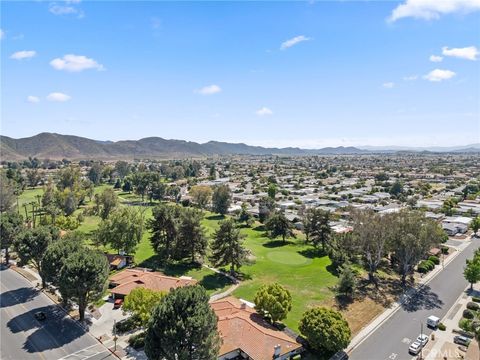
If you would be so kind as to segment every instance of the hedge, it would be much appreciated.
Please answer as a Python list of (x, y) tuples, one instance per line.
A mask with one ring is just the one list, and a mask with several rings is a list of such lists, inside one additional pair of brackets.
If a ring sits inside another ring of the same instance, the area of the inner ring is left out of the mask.
[(466, 308), (470, 310), (477, 311), (480, 309), (480, 305), (474, 302), (468, 302), (466, 306)]

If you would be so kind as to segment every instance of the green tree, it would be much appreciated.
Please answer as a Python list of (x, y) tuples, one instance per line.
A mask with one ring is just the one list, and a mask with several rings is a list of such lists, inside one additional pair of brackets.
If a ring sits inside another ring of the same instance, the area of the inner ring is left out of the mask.
[(58, 177), (57, 188), (62, 191), (66, 189), (74, 190), (80, 187), (81, 179), (81, 173), (79, 168), (74, 166), (70, 166), (63, 169), (58, 172)]
[(390, 194), (396, 197), (398, 197), (402, 192), (403, 194), (403, 184), (398, 180), (396, 180), (392, 185), (389, 190)]
[(330, 212), (325, 210), (321, 209), (312, 208), (312, 209), (307, 210), (304, 216), (304, 231), (306, 235), (307, 241), (317, 248), (321, 243), (323, 251), (327, 250), (326, 249), (326, 244), (329, 243), (332, 234), (332, 230), (329, 224), (330, 220)]
[(105, 220), (109, 215), (118, 205), (119, 204), (118, 197), (114, 190), (110, 188), (107, 188), (100, 194), (99, 199), (99, 205), (101, 205), (100, 217)]
[(273, 199), (274, 200), (276, 196), (277, 188), (277, 187), (274, 183), (270, 183), (268, 187), (267, 193), (269, 198)]
[(210, 202), (212, 195), (212, 191), (210, 187), (209, 186), (201, 185), (196, 185), (191, 188), (189, 192), (193, 200), (197, 205), (200, 209), (205, 209)]
[(95, 236), (99, 244), (109, 245), (119, 253), (123, 251), (128, 254), (133, 253), (142, 238), (144, 227), (144, 223), (143, 214), (138, 210), (132, 207), (121, 207), (109, 215), (109, 217), (101, 221), (97, 230), (96, 231)]
[(470, 225), (470, 226), (474, 233), (475, 236), (480, 228), (480, 216), (477, 216), (477, 217), (473, 219)]
[(387, 252), (389, 244), (389, 234), (388, 236), (389, 226), (387, 223), (388, 218), (383, 218), (381, 214), (376, 213), (372, 210), (356, 210), (351, 212), (351, 216), (353, 228), (352, 235), (355, 240), (359, 252), (363, 257), (363, 259), (368, 271), (369, 279), (372, 283), (377, 284), (375, 275), (380, 264)]
[(94, 162), (90, 168), (88, 172), (88, 177), (91, 182), (95, 185), (99, 185), (102, 179), (103, 168), (102, 164), (98, 162)]
[(240, 212), (239, 212), (237, 217), (237, 221), (241, 223), (244, 222), (246, 226), (250, 227), (253, 223), (254, 221), (253, 217), (248, 211), (247, 205), (246, 203), (242, 203)]
[(299, 329), (302, 334), (307, 340), (310, 346), (314, 349), (320, 351), (325, 351), (333, 353), (346, 348), (350, 342), (351, 332), (348, 324), (340, 312), (324, 307), (317, 307), (306, 311), (300, 320)]
[(132, 290), (126, 297), (123, 306), (123, 310), (131, 313), (140, 321), (142, 326), (145, 326), (148, 322), (155, 307), (165, 295), (165, 292), (156, 291), (145, 288), (139, 287)]
[(347, 261), (339, 270), (339, 274), (340, 274), (337, 285), (336, 290), (338, 294), (353, 297), (356, 287), (356, 283), (357, 283), (355, 274), (352, 269), (349, 263)]
[(163, 204), (153, 208), (152, 213), (152, 218), (147, 220), (147, 227), (151, 233), (150, 241), (155, 252), (163, 258), (168, 260), (172, 255), (175, 248), (178, 236), (178, 231), (181, 209), (177, 206), (171, 206)]
[(12, 180), (8, 179), (2, 171), (0, 178), (0, 212), (2, 213), (10, 210), (14, 208), (16, 199), (16, 189), (14, 184)]
[(231, 193), (228, 185), (220, 185), (215, 187), (213, 192), (212, 199), (212, 207), (214, 212), (224, 215), (227, 213), (231, 203)]
[(9, 262), (9, 248), (13, 245), (15, 240), (22, 230), (24, 225), (22, 216), (16, 212), (10, 211), (1, 214), (0, 219), (0, 248), (5, 250), (5, 262), (8, 266)]
[(83, 250), (83, 246), (82, 245), (84, 238), (82, 233), (75, 232), (73, 233), (69, 233), (58, 241), (51, 242), (48, 246), (43, 258), (43, 275), (46, 282), (49, 282), (58, 287), (60, 284), (60, 271), (70, 255)]
[(130, 168), (129, 164), (125, 161), (117, 161), (115, 164), (114, 169), (120, 178), (120, 179), (124, 179), (129, 173), (130, 172)]
[(42, 278), (42, 287), (46, 286), (43, 270), (44, 261), (43, 263), (44, 256), (50, 243), (59, 239), (59, 233), (58, 229), (51, 227), (43, 226), (32, 229), (27, 229), (21, 232), (14, 241), (14, 249), (24, 265), (30, 263), (35, 267)]
[(26, 174), (27, 180), (29, 184), (32, 188), (36, 186), (37, 186), (40, 181), (42, 176), (37, 168), (31, 168), (33, 169), (28, 169), (26, 170)]
[(412, 273), (414, 267), (431, 248), (440, 245), (444, 231), (436, 222), (426, 219), (422, 212), (405, 210), (398, 213), (390, 214), (384, 218), (384, 222), (388, 223), (388, 230), (387, 235), (389, 239), (390, 247), (393, 252), (399, 274), (401, 275), (402, 284), (405, 285), (407, 275)]
[(291, 309), (292, 300), (290, 292), (278, 283), (268, 284), (262, 285), (255, 295), (254, 301), (256, 310), (264, 316), (268, 317), (273, 323), (285, 319), (288, 313)]
[(473, 286), (476, 282), (480, 281), (480, 257), (476, 256), (472, 259), (467, 259), (466, 262), (466, 266), (464, 269), (464, 276), (466, 280), (470, 283), (470, 289), (473, 290)]
[(275, 202), (272, 198), (268, 197), (262, 197), (259, 201), (259, 218), (260, 222), (264, 223), (270, 216), (273, 211), (274, 213), (275, 207)]
[(274, 239), (279, 236), (281, 236), (284, 243), (285, 243), (287, 237), (295, 237), (295, 233), (293, 231), (293, 224), (287, 219), (283, 213), (279, 212), (275, 212), (268, 218), (265, 224), (265, 228), (267, 229), (267, 234), (269, 238)]
[(202, 212), (195, 209), (187, 208), (182, 211), (178, 232), (178, 239), (176, 248), (177, 260), (189, 255), (193, 263), (197, 257), (203, 258), (206, 253), (208, 245), (208, 241), (205, 235), (205, 230), (201, 224), (203, 216)]
[(217, 327), (217, 317), (208, 302), (209, 298), (204, 288), (199, 285), (175, 288), (161, 300), (153, 312), (149, 324), (145, 341), (145, 352), (149, 360), (212, 360), (217, 359), (221, 342)]
[(89, 303), (99, 300), (106, 289), (109, 272), (109, 265), (106, 257), (102, 254), (87, 248), (85, 248), (81, 251), (69, 255), (60, 271), (59, 284), (59, 289), (62, 296), (78, 303), (79, 311), (80, 321), (84, 321), (85, 310)]
[(247, 252), (243, 245), (243, 240), (245, 237), (235, 225), (234, 221), (232, 219), (228, 219), (219, 223), (219, 227), (215, 232), (213, 241), (211, 244), (212, 253), (211, 258), (215, 266), (223, 266), (230, 265), (230, 270), (231, 274), (235, 274), (235, 268), (237, 271), (246, 260)]

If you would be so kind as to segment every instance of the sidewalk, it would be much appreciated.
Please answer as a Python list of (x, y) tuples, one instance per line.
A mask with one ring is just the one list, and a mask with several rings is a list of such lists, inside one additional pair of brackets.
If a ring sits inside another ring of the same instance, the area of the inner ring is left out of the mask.
[(392, 306), (377, 317), (358, 333), (351, 341), (348, 347), (345, 351), (349, 353), (357, 347), (379, 327), (392, 316), (395, 312), (399, 310), (404, 303), (409, 300), (410, 296), (414, 293), (419, 290), (429, 282), (437, 275), (457, 256), (471, 243), (469, 241), (459, 247), (460, 250), (456, 249), (454, 253), (450, 254), (445, 260), (444, 265), (437, 265), (434, 270), (433, 270), (424, 277), (419, 280), (416, 287), (411, 289), (400, 297)]

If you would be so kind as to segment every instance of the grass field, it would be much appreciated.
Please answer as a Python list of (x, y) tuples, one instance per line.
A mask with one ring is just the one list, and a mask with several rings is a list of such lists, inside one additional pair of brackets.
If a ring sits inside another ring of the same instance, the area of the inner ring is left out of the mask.
[[(256, 292), (261, 285), (276, 282), (286, 287), (292, 294), (292, 310), (285, 321), (286, 325), (294, 330), (298, 330), (298, 322), (304, 311), (313, 306), (331, 304), (333, 296), (332, 288), (338, 280), (330, 268), (330, 261), (327, 256), (318, 256), (311, 246), (305, 244), (302, 238), (290, 239), (285, 243), (280, 240), (272, 240), (266, 237), (262, 228), (258, 226), (253, 228), (243, 228), (242, 233), (246, 235), (245, 246), (250, 250), (253, 259), (251, 264), (243, 266), (241, 270), (244, 278), (240, 286), (233, 294), (237, 297), (252, 301)], [(173, 276), (191, 276), (204, 286), (210, 294), (223, 291), (230, 285), (230, 281), (225, 277), (205, 268), (182, 264), (171, 264), (165, 267), (155, 254), (149, 240), (150, 235), (146, 230), (135, 252), (135, 262), (141, 266), (150, 267)], [(219, 223), (224, 217), (205, 211), (205, 217), (202, 222), (208, 237), (211, 238)], [(96, 229), (100, 221), (99, 216), (86, 216), (78, 230), (91, 236), (92, 231)], [(19, 200), (20, 204), (36, 200), (36, 196), (42, 193), (42, 188), (24, 190)], [(136, 203), (141, 199), (133, 194), (118, 192), (122, 202)], [(150, 219), (153, 208), (130, 204), (145, 211), (145, 219)], [(105, 185), (95, 188), (95, 194), (102, 191), (109, 185)], [(102, 249), (108, 251), (113, 251), (108, 249)]]
[(292, 296), (292, 309), (285, 321), (286, 325), (294, 330), (298, 330), (298, 323), (304, 311), (311, 307), (331, 302), (333, 292), (329, 289), (337, 283), (337, 277), (329, 271), (331, 262), (327, 256), (318, 257), (312, 247), (305, 244), (303, 239), (288, 239), (285, 245), (281, 240), (271, 240), (265, 236), (260, 226), (252, 229), (246, 228), (241, 231), (246, 235), (245, 244), (255, 257), (254, 264), (242, 267), (245, 279), (233, 295), (253, 302), (255, 293), (261, 285), (270, 283), (277, 282), (289, 290)]

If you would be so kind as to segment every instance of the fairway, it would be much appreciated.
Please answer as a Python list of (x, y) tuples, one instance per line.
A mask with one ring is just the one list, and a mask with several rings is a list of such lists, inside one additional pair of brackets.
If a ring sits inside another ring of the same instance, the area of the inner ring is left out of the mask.
[(272, 261), (283, 264), (290, 265), (298, 265), (296, 266), (307, 265), (313, 261), (299, 254), (294, 252), (278, 251), (272, 251), (267, 253), (267, 258)]

